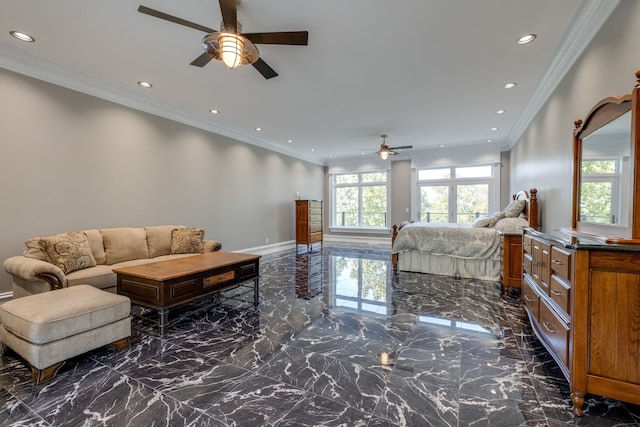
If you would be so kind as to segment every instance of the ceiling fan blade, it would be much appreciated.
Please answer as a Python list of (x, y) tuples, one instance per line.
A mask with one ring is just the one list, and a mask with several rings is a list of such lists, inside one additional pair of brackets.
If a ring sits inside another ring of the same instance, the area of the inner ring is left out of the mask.
[(393, 150), (398, 150), (407, 149), (411, 149), (414, 147), (411, 145), (409, 146), (405, 146), (391, 147), (388, 149)]
[(264, 61), (260, 58), (257, 61), (252, 64), (263, 76), (265, 79), (269, 79), (278, 76), (278, 73), (274, 70)]
[(308, 45), (308, 31), (291, 31), (289, 32), (278, 32), (252, 33), (242, 34), (242, 36), (248, 39), (255, 44), (269, 44), (292, 45)]
[(234, 33), (237, 33), (237, 0), (219, 0), (219, 3), (225, 29)]
[(199, 67), (203, 67), (209, 63), (213, 58), (213, 56), (208, 52), (204, 52), (204, 53), (190, 63), (190, 65)]
[(202, 31), (206, 33), (211, 33), (216, 32), (216, 30), (170, 15), (144, 6), (140, 5), (138, 9), (139, 12), (145, 14), (161, 19), (178, 24)]

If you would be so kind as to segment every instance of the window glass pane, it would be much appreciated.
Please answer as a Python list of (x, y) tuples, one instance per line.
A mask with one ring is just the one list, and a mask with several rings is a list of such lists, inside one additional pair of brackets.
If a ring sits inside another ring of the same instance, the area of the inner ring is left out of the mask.
[(459, 167), (455, 168), (455, 178), (486, 178), (492, 176), (492, 166), (487, 165), (485, 166), (463, 167)]
[(581, 186), (580, 220), (584, 221), (600, 223), (615, 223), (615, 218), (612, 218), (612, 182), (608, 181), (599, 181), (597, 182), (583, 182)]
[(340, 174), (342, 175), (337, 175), (335, 176), (335, 180), (336, 184), (358, 183), (358, 175), (356, 174)]
[(341, 227), (353, 227), (358, 225), (358, 187), (342, 187), (335, 189), (335, 212), (334, 225)]
[(456, 215), (457, 223), (471, 223), (479, 216), (488, 214), (489, 197), (488, 184), (466, 185), (459, 184), (461, 185), (457, 185), (457, 213)]
[(366, 173), (362, 174), (362, 182), (366, 183), (381, 182), (386, 182), (386, 175), (385, 171), (380, 173)]
[(449, 222), (449, 211), (448, 207), (449, 203), (449, 186), (421, 186), (420, 191), (420, 221), (425, 222), (433, 222), (444, 223)]
[(590, 175), (593, 174), (616, 174), (616, 160), (610, 159), (608, 160), (599, 160), (583, 161), (581, 165), (582, 173)]
[(381, 186), (372, 186), (362, 187), (362, 225), (366, 227), (386, 227), (386, 186), (379, 185)]
[(418, 180), (423, 180), (444, 179), (449, 179), (451, 176), (451, 168), (443, 168), (441, 169), (424, 169), (418, 171)]

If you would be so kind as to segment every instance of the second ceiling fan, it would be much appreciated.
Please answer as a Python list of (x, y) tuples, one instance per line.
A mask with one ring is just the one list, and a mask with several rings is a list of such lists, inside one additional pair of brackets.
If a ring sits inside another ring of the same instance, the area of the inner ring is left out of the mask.
[(404, 149), (410, 149), (414, 147), (412, 145), (406, 146), (391, 147), (386, 143), (386, 139), (387, 135), (383, 134), (381, 136), (383, 140), (382, 145), (381, 143), (380, 148), (376, 153), (382, 160), (386, 160), (391, 155), (395, 155), (400, 153), (398, 152)]
[(202, 31), (206, 33), (201, 44), (205, 52), (192, 62), (193, 66), (203, 67), (213, 59), (217, 59), (223, 62), (229, 69), (236, 69), (243, 65), (251, 64), (267, 79), (275, 77), (279, 74), (274, 70), (261, 58), (258, 50), (254, 44), (307, 45), (308, 41), (308, 31), (302, 31), (247, 33), (242, 33), (242, 27), (237, 18), (237, 0), (219, 0), (222, 17), (222, 23), (219, 31), (140, 5), (137, 11), (151, 16)]

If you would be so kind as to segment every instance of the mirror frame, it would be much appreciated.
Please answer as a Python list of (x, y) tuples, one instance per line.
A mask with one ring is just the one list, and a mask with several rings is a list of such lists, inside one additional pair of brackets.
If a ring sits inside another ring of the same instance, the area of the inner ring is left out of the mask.
[[(573, 140), (574, 145), (573, 174), (573, 193), (571, 226), (574, 233), (597, 238), (607, 243), (616, 244), (640, 244), (640, 198), (637, 193), (640, 189), (640, 70), (635, 73), (636, 83), (631, 93), (620, 97), (609, 97), (600, 101), (589, 111), (584, 120), (576, 120)], [(630, 177), (629, 224), (625, 227), (585, 222), (580, 221), (580, 195), (582, 144), (582, 140), (610, 122), (624, 114), (631, 110), (630, 149), (629, 169)]]

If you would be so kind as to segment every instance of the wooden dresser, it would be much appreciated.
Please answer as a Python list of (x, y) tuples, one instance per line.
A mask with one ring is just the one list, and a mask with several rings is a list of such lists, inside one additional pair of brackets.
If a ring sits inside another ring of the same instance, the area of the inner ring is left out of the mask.
[(585, 394), (591, 393), (625, 401), (640, 404), (640, 246), (616, 246), (573, 238), (565, 241), (527, 228), (523, 238), (523, 284), (522, 295), (523, 305), (536, 335), (556, 361), (569, 382), (574, 413), (582, 416)]
[(296, 252), (299, 245), (307, 245), (307, 250), (310, 251), (313, 243), (322, 242), (323, 238), (322, 220), (323, 214), (323, 202), (318, 200), (296, 200)]
[(506, 233), (499, 230), (501, 250), (502, 255), (500, 272), (503, 291), (505, 295), (509, 293), (509, 288), (520, 288), (522, 281), (522, 233)]

